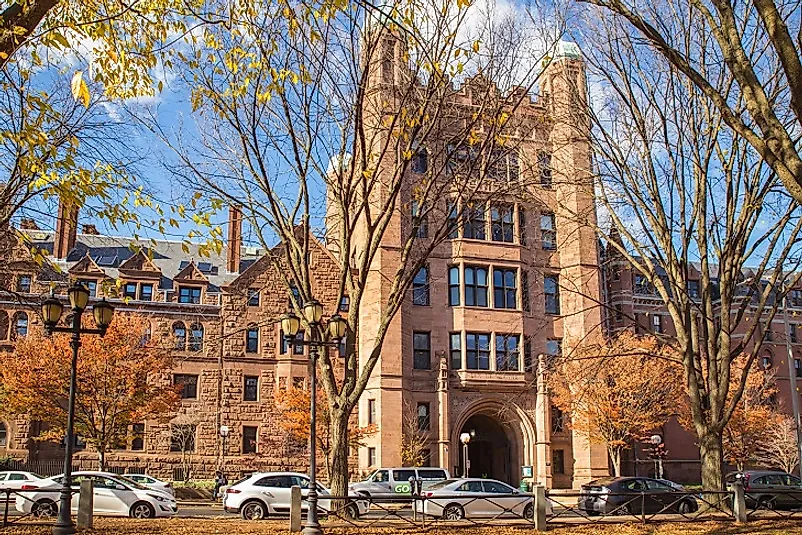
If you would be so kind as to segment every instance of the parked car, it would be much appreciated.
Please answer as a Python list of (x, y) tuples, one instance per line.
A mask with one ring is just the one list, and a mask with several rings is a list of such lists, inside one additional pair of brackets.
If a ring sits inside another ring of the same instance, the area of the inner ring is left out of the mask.
[(746, 507), (753, 509), (780, 509), (789, 510), (802, 508), (802, 480), (798, 477), (783, 471), (757, 470), (748, 470), (728, 474), (725, 479), (728, 485), (740, 478), (744, 486)]
[[(94, 482), (93, 503), (94, 514), (101, 516), (129, 516), (135, 518), (147, 518), (171, 516), (177, 513), (177, 503), (172, 497), (145, 487), (133, 481), (111, 473), (91, 471), (73, 472), (72, 485), (77, 491), (82, 480), (89, 479)], [(58, 511), (59, 493), (63, 479), (63, 474), (31, 483), (22, 487), (20, 494), (16, 497), (16, 508), (19, 512), (40, 517), (51, 517), (56, 515)], [(79, 500), (77, 495), (73, 495), (71, 513), (77, 513)]]
[(634, 514), (675, 513), (688, 514), (698, 510), (698, 503), (693, 495), (684, 493), (676, 488), (678, 484), (650, 478), (632, 477), (614, 477), (595, 480), (581, 487), (580, 496), (578, 500), (578, 507), (589, 515), (610, 514)]
[[(227, 488), (223, 502), (225, 512), (238, 513), (246, 520), (256, 520), (265, 518), (272, 515), (289, 515), (291, 503), (291, 487), (296, 486), (301, 488), (302, 496), (308, 496), (309, 479), (307, 475), (293, 472), (275, 472), (271, 473), (255, 473)], [(353, 500), (346, 504), (345, 513), (352, 518), (356, 518), (368, 512), (369, 504), (364, 500), (358, 500), (358, 494), (352, 494)], [(326, 514), (331, 510), (332, 504), (325, 496), (331, 496), (330, 490), (318, 483), (317, 492), (319, 497), (318, 506), (321, 513)], [(307, 509), (307, 501), (301, 501), (302, 511)]]
[(171, 482), (165, 482), (148, 475), (142, 474), (125, 474), (124, 477), (153, 490), (160, 491), (174, 497), (174, 490)]
[(420, 479), (423, 483), (423, 488), (427, 488), (431, 483), (446, 480), (450, 478), (448, 471), (441, 468), (420, 468), (408, 467), (406, 468), (382, 468), (375, 471), (364, 481), (349, 484), (349, 490), (365, 496), (380, 497), (392, 497), (398, 494), (409, 494), (411, 490), (409, 478)]
[(31, 472), (21, 471), (4, 471), (0, 473), (0, 490), (6, 489), (19, 490), (24, 485), (44, 479), (44, 477)]
[(465, 518), (509, 516), (532, 518), (534, 514), (534, 502), (532, 496), (522, 495), (520, 491), (503, 482), (490, 479), (461, 478), (444, 480), (429, 485), (422, 493), (424, 500), (416, 501), (414, 505), (416, 511), (425, 515), (443, 518), (447, 520), (460, 520)]

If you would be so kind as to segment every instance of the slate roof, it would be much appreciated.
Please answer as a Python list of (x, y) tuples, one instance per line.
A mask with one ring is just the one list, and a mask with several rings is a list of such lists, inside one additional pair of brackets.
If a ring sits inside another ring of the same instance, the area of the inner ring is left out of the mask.
[[(219, 292), (221, 287), (234, 280), (264, 252), (257, 250), (242, 249), (243, 254), (238, 273), (228, 273), (226, 269), (226, 247), (218, 254), (212, 251), (208, 257), (200, 254), (201, 244), (167, 240), (136, 240), (132, 238), (89, 234), (78, 234), (75, 247), (68, 253), (66, 260), (58, 260), (49, 255), (48, 260), (66, 272), (88, 255), (110, 278), (118, 278), (120, 265), (135, 255), (138, 249), (143, 248), (149, 251), (153, 264), (161, 270), (162, 274), (159, 288), (163, 290), (173, 289), (173, 278), (186, 268), (190, 261), (194, 261), (197, 267), (209, 281), (208, 292)], [(29, 237), (32, 245), (52, 253), (54, 232), (44, 231), (24, 231)]]

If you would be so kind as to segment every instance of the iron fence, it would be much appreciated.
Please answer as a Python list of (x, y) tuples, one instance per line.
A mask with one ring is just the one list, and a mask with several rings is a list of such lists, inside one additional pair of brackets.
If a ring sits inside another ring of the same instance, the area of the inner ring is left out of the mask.
[[(636, 522), (645, 524), (659, 522), (729, 521), (738, 522), (770, 518), (802, 518), (802, 491), (782, 491), (744, 492), (742, 488), (734, 487), (725, 491), (682, 491), (659, 493), (642, 492), (593, 494), (581, 491), (548, 495), (544, 489), (534, 493), (464, 495), (460, 494), (427, 495), (425, 491), (421, 494), (387, 497), (363, 496), (319, 496), (318, 510), (336, 525), (359, 528), (391, 527), (396, 530), (421, 530), (440, 526), (457, 527), (483, 527), (505, 525), (542, 529), (558, 525)], [(299, 515), (306, 498), (302, 498), (292, 509)]]
[[(22, 490), (0, 489), (0, 502), (2, 506), (2, 522), (0, 526), (4, 528), (22, 523), (26, 525), (52, 525), (57, 517), (60, 489), (50, 490)], [(78, 489), (72, 489), (74, 503), (76, 494), (80, 493)]]

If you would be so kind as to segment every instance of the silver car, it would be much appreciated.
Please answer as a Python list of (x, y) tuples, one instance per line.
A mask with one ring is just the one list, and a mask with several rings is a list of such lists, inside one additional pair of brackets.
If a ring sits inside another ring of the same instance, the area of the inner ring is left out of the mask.
[(174, 490), (172, 486), (172, 483), (159, 480), (151, 476), (144, 474), (125, 474), (124, 477), (151, 489), (159, 491), (174, 497)]
[(520, 491), (503, 482), (490, 479), (480, 479), (464, 478), (446, 480), (430, 485), (421, 495), (426, 499), (414, 502), (416, 511), (429, 516), (441, 517), (447, 520), (460, 520), (466, 518), (512, 516), (532, 519), (534, 514), (534, 502), (531, 496), (521, 495)]
[(432, 483), (449, 479), (448, 471), (441, 468), (423, 468), (408, 467), (404, 468), (382, 468), (375, 471), (364, 481), (349, 484), (349, 491), (357, 493), (364, 496), (389, 498), (399, 495), (409, 495), (411, 491), (410, 479), (422, 480), (424, 490)]

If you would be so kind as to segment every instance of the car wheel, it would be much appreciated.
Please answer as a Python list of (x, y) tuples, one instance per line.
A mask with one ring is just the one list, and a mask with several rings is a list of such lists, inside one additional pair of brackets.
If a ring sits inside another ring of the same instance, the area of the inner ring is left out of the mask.
[(241, 515), (244, 520), (260, 520), (267, 517), (267, 508), (262, 502), (256, 501), (251, 501), (244, 504), (241, 509)]
[(678, 504), (677, 509), (680, 514), (687, 514), (692, 513), (695, 509), (694, 505), (689, 501), (685, 500)]
[(35, 502), (32, 508), (32, 512), (33, 516), (40, 518), (44, 518), (53, 517), (57, 515), (58, 510), (58, 506), (54, 501), (46, 499)]
[(524, 509), (523, 515), (525, 519), (529, 520), (533, 520), (534, 516), (534, 506), (532, 503), (528, 503)]
[(761, 509), (774, 510), (776, 505), (776, 501), (775, 497), (771, 496), (761, 496), (757, 501), (757, 509)]
[(353, 503), (349, 503), (346, 507), (344, 511), (346, 518), (353, 520), (357, 520), (359, 517), (359, 509), (357, 505)]
[(144, 519), (151, 518), (155, 517), (155, 511), (153, 507), (149, 504), (145, 502), (137, 502), (131, 507), (130, 514), (130, 518)]
[(444, 508), (443, 513), (443, 517), (447, 520), (462, 520), (465, 516), (465, 512), (462, 506), (458, 504), (449, 504)]

